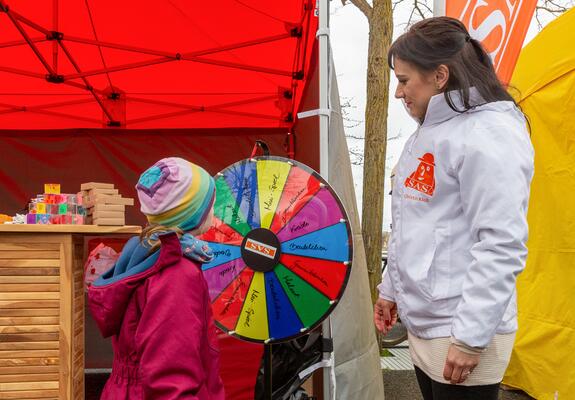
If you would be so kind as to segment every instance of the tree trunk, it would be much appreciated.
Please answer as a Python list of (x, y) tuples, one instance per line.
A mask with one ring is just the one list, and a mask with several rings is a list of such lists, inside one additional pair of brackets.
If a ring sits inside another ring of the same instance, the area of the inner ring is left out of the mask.
[(388, 111), (390, 70), (387, 64), (387, 52), (391, 43), (393, 30), (393, 20), (391, 0), (373, 0), (373, 6), (370, 21), (367, 84), (367, 99), (365, 115), (366, 124), (365, 130), (362, 221), (362, 233), (365, 246), (371, 294), (373, 303), (378, 299), (377, 286), (381, 280), (381, 265), (384, 183), (387, 136), (387, 121)]

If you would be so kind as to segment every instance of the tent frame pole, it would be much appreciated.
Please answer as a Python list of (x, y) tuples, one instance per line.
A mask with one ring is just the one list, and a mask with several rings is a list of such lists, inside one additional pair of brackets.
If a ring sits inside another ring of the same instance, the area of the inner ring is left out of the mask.
[[(319, 47), (319, 108), (322, 110), (329, 109), (329, 66), (330, 58), (329, 51), (330, 47), (329, 40), (329, 36), (325, 34), (318, 35)], [(329, 183), (329, 126), (330, 114), (319, 114), (319, 131), (320, 173)], [(329, 26), (329, 0), (319, 0), (319, 32), (328, 32)], [(323, 400), (332, 399), (334, 395), (331, 391), (331, 368), (335, 368), (335, 365), (323, 367)], [(322, 324), (322, 334), (324, 339), (331, 340), (331, 320), (329, 316)], [(323, 360), (327, 362), (331, 359), (332, 354), (323, 352)]]

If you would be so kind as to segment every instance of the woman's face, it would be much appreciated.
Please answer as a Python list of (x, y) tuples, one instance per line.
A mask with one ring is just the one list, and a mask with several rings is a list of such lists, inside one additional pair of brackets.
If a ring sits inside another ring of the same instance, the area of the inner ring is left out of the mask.
[(413, 65), (396, 57), (394, 59), (394, 71), (398, 81), (398, 85), (395, 93), (395, 97), (403, 100), (406, 107), (410, 115), (422, 122), (425, 117), (429, 102), (432, 96), (441, 93), (441, 84), (438, 83), (436, 71), (428, 73), (422, 73)]

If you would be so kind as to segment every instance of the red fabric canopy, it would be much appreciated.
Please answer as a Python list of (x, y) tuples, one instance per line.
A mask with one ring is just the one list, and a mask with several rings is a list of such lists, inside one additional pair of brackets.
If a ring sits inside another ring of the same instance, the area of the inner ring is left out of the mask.
[[(78, 191), (80, 183), (91, 181), (113, 182), (124, 196), (135, 197), (133, 187), (140, 173), (158, 159), (170, 156), (181, 156), (198, 163), (213, 173), (240, 159), (248, 157), (255, 140), (262, 139), (269, 143), (272, 154), (293, 157), (318, 169), (319, 140), (317, 116), (298, 121), (296, 112), (318, 108), (317, 31), (317, 13), (315, 0), (225, 0), (215, 1), (159, 0), (154, 1), (116, 0), (38, 1), (0, 0), (0, 213), (14, 214), (25, 206), (29, 199), (42, 191), (44, 182), (59, 182), (66, 193)], [(222, 343), (222, 374), (229, 400), (253, 400), (253, 387), (261, 356), (261, 346), (224, 337)], [(127, 212), (127, 223), (144, 223), (137, 204)]]
[[(317, 108), (317, 18), (314, 0), (223, 0), (216, 2), (165, 0), (150, 2), (127, 0), (40, 1), (0, 0), (0, 152), (0, 212), (14, 214), (48, 182), (60, 182), (64, 192), (76, 192), (81, 182), (94, 181), (113, 182), (123, 195), (135, 197), (133, 187), (139, 173), (158, 159), (169, 156), (182, 156), (198, 163), (213, 173), (249, 155), (255, 139), (266, 140), (273, 154), (293, 157), (317, 169), (319, 147), (317, 116), (297, 122), (297, 111)], [(256, 373), (261, 357), (261, 346), (223, 337), (222, 342), (222, 371), (228, 398), (235, 400), (252, 400)], [(144, 223), (137, 204), (127, 212), (127, 223)]]
[(278, 1), (244, 0), (196, 1), (183, 0), (147, 1), (125, 0), (43, 1), (0, 0), (0, 24), (2, 31), (0, 42), (0, 129), (51, 129), (117, 126), (138, 129), (156, 128), (241, 127), (288, 127), (292, 125), (306, 84), (317, 25), (315, 2), (310, 0), (284, 0)]

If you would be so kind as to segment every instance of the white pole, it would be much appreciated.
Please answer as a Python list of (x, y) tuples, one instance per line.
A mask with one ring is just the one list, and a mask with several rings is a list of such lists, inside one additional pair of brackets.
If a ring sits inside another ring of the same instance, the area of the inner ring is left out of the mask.
[[(329, 110), (329, 77), (330, 48), (328, 31), (329, 33), (329, 0), (319, 0), (319, 33), (318, 37), (319, 43), (319, 110)], [(329, 183), (329, 123), (330, 115), (325, 113), (319, 113), (320, 151), (320, 173)], [(332, 393), (331, 380), (331, 369), (336, 367), (333, 365), (323, 368), (323, 388), (324, 400), (329, 400), (335, 397), (335, 393)], [(331, 339), (331, 325), (329, 317), (323, 322), (322, 329), (323, 337), (327, 339)], [(327, 353), (323, 353), (323, 359), (326, 361), (331, 359), (331, 354)]]
[(434, 0), (433, 7), (433, 14), (435, 17), (440, 16), (445, 16), (446, 11), (446, 7), (445, 3), (449, 0)]
[[(329, 38), (328, 34), (319, 34), (318, 38), (319, 42), (319, 110), (327, 110), (329, 107), (329, 50)], [(320, 145), (320, 174), (329, 182), (328, 160), (329, 158), (329, 150), (328, 146), (329, 142), (329, 115), (320, 112), (319, 117)], [(319, 32), (329, 32), (329, 0), (319, 0)]]

